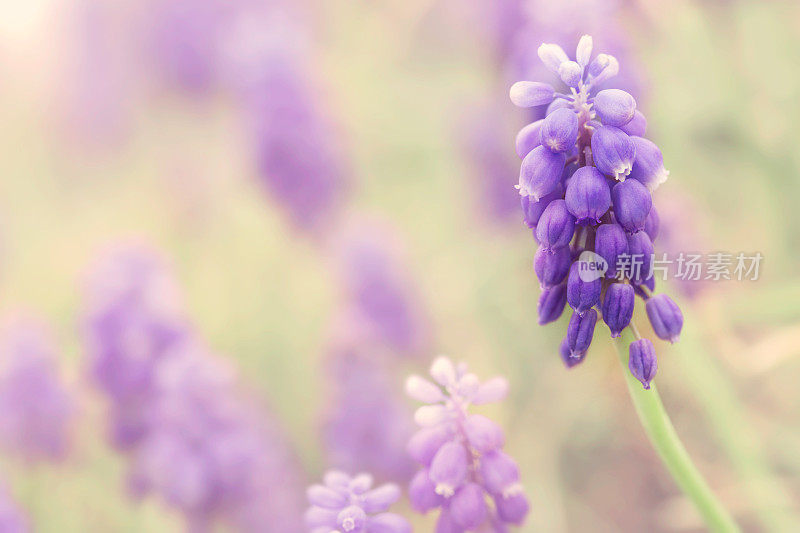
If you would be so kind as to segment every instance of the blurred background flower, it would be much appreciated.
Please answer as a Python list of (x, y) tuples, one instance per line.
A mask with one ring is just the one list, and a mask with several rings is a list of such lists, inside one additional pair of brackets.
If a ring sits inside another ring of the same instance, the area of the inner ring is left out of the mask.
[[(668, 6), (647, 0), (550, 2), (530, 0), (458, 2), (447, 0), (286, 2), (37, 0), (6, 5), (0, 25), (0, 110), (7, 126), (0, 134), (0, 313), (13, 318), (24, 308), (35, 318), (4, 328), (0, 364), (0, 519), (9, 531), (179, 531), (213, 525), (240, 531), (302, 531), (306, 486), (332, 468), (372, 472), (376, 481), (404, 487), (416, 468), (404, 449), (413, 429), (413, 403), (403, 396), (403, 379), (423, 372), (439, 351), (465, 361), (478, 376), (506, 375), (510, 397), (483, 410), (506, 433), (504, 451), (517, 462), (532, 509), (520, 531), (700, 531), (702, 522), (655, 458), (629, 404), (618, 364), (602, 330), (583, 363), (567, 376), (558, 349), (566, 324), (541, 329), (537, 323), (532, 234), (522, 223), (514, 135), (529, 120), (506, 102), (511, 81), (539, 78), (532, 70), (541, 41), (571, 46), (583, 32), (594, 34), (596, 46), (621, 58), (620, 85), (631, 89), (669, 166), (670, 180), (653, 195), (663, 224), (655, 252), (762, 253), (759, 280), (665, 283), (687, 317), (678, 345), (657, 341), (659, 390), (700, 470), (747, 531), (796, 531), (800, 488), (797, 375), (800, 371), (800, 307), (798, 210), (800, 163), (793, 135), (800, 88), (797, 3), (681, 0)], [(419, 531), (432, 531), (436, 517), (416, 514), (405, 492), (391, 508)]]
[(30, 462), (63, 459), (68, 452), (70, 444), (70, 426), (75, 414), (74, 400), (61, 379), (56, 350), (44, 325), (32, 318), (15, 317), (6, 320), (0, 331), (0, 360), (4, 364), (0, 373), (0, 442), (7, 453), (17, 455)]

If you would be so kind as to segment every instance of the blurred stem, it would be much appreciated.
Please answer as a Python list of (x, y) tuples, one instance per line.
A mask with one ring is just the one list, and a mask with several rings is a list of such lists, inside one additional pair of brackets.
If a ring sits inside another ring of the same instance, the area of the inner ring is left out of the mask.
[(628, 345), (634, 340), (632, 335), (626, 328), (622, 337), (613, 340), (623, 367), (630, 395), (641, 423), (662, 461), (682, 491), (694, 504), (710, 530), (717, 532), (736, 532), (740, 530), (728, 512), (716, 498), (709, 486), (695, 466), (678, 436), (670, 419), (663, 406), (654, 382), (649, 390), (643, 389), (641, 383), (632, 376), (628, 370)]

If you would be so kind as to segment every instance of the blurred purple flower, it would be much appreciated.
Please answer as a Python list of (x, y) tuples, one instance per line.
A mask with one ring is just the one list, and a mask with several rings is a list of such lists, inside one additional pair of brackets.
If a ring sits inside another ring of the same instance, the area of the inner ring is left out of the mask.
[(28, 318), (16, 318), (5, 323), (0, 334), (0, 358), (2, 365), (0, 376), (0, 442), (4, 448), (30, 461), (63, 459), (68, 452), (70, 424), (74, 413), (74, 402), (72, 396), (61, 381), (56, 362), (57, 353), (49, 337), (46, 327), (37, 320)]
[(4, 484), (0, 484), (0, 530), (4, 533), (27, 533), (31, 529), (27, 518), (13, 500)]
[[(441, 508), (436, 531), (467, 531), (478, 530), (505, 531), (510, 524), (522, 525), (530, 506), (520, 483), (519, 469), (515, 461), (501, 450), (506, 442), (502, 429), (483, 415), (469, 415), (469, 405), (480, 405), (500, 401), (505, 397), (508, 387), (507, 380), (497, 377), (481, 383), (475, 374), (469, 373), (463, 363), (455, 365), (446, 357), (438, 357), (429, 369), (433, 382), (415, 375), (407, 379), (406, 390), (411, 397), (426, 404), (416, 411), (415, 420), (422, 428), (408, 443), (408, 453), (423, 466), (410, 484), (409, 493), (412, 505), (418, 512), (425, 513), (434, 508)], [(487, 497), (493, 501), (493, 505), (487, 504)]]
[(336, 347), (328, 354), (325, 367), (331, 390), (326, 402), (327, 408), (323, 420), (323, 438), (329, 454), (328, 464), (347, 470), (369, 470), (381, 478), (407, 482), (415, 468), (405, 453), (405, 445), (412, 433), (411, 413), (402, 395), (402, 385), (393, 376), (392, 369), (366, 346), (356, 347)]
[(307, 33), (308, 20), (296, 6), (279, 3), (266, 8), (255, 3), (248, 4), (232, 17), (220, 49), (223, 77), (226, 88), (237, 98), (255, 161), (260, 182), (279, 207), (287, 213), (296, 228), (318, 235), (333, 226), (350, 185), (348, 160), (344, 153), (340, 131), (327, 100), (328, 91), (324, 88), (317, 77)]
[(419, 292), (412, 280), (397, 236), (392, 228), (378, 221), (361, 220), (356, 229), (348, 231), (341, 244), (339, 251), (339, 266), (345, 300), (345, 315), (351, 318), (350, 325), (359, 325), (360, 343), (375, 343), (390, 349), (396, 354), (407, 357), (423, 353), (427, 348), (430, 341), (429, 320)]
[(324, 93), (313, 78), (305, 60), (289, 51), (283, 54), (274, 54), (267, 58), (261, 68), (261, 75), (254, 90), (243, 111), (249, 124), (249, 128), (257, 163), (257, 170), (262, 184), (288, 214), (296, 227), (312, 233), (320, 233), (334, 224), (349, 184), (349, 169), (340, 144), (341, 135), (326, 108)]
[(326, 411), (323, 418), (322, 431), (331, 465), (352, 471), (368, 470), (382, 478), (403, 481), (409, 480), (414, 466), (404, 453), (405, 443), (413, 431), (410, 414), (402, 397), (398, 368), (398, 358), (414, 357), (426, 350), (430, 341), (429, 322), (418, 293), (405, 268), (406, 263), (393, 230), (378, 221), (362, 219), (337, 242), (337, 264), (344, 295), (344, 302), (332, 325), (330, 338), (325, 357), (326, 379), (330, 385)]
[(189, 523), (197, 526), (222, 520), (242, 531), (293, 531), (298, 525), (302, 482), (293, 456), (277, 429), (252, 403), (245, 400), (236, 387), (236, 377), (233, 370), (196, 343), (187, 342), (160, 363), (156, 370), (151, 419), (148, 431), (132, 454), (131, 485), (139, 494), (154, 493), (184, 513)]
[(387, 484), (374, 488), (371, 474), (362, 473), (352, 477), (340, 471), (333, 470), (327, 472), (324, 477), (324, 484), (314, 484), (307, 489), (307, 496), (311, 507), (306, 511), (305, 518), (307, 529), (313, 533), (329, 533), (340, 532), (409, 533), (413, 530), (406, 519), (399, 515), (387, 512), (390, 506), (400, 498), (401, 494), (400, 488), (393, 484)]
[(174, 282), (164, 264), (149, 249), (135, 246), (116, 249), (103, 257), (91, 271), (88, 283), (86, 320), (91, 371), (97, 384), (109, 396), (114, 443), (131, 454), (130, 486), (135, 496), (156, 495), (183, 513), (191, 531), (203, 531), (221, 521), (240, 531), (267, 532), (299, 531), (302, 505), (300, 472), (287, 442), (270, 416), (239, 391), (235, 372), (207, 350), (186, 324)]
[(517, 178), (516, 159), (506, 143), (501, 143), (497, 140), (507, 137), (511, 122), (502, 110), (493, 105), (478, 106), (467, 112), (458, 129), (461, 152), (465, 157), (466, 171), (475, 182), (479, 196), (479, 209), (493, 220), (503, 221), (519, 213), (519, 198), (512, 188)]
[(94, 381), (110, 398), (112, 442), (123, 450), (136, 444), (146, 430), (149, 415), (147, 402), (153, 391), (154, 368), (173, 347), (182, 343), (189, 333), (180, 297), (167, 267), (156, 253), (142, 245), (119, 246), (102, 255), (91, 268), (86, 281), (86, 306), (84, 320), (90, 372)]
[(144, 25), (149, 38), (148, 56), (165, 82), (189, 93), (206, 93), (218, 82), (218, 67), (220, 40), (227, 17), (225, 11), (226, 7), (231, 7), (238, 2), (222, 2), (218, 0), (151, 0), (144, 18)]

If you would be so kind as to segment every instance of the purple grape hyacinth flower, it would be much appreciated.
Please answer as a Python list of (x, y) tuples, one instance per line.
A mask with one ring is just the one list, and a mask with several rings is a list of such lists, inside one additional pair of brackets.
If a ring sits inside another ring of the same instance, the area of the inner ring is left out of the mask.
[(559, 199), (550, 203), (545, 209), (536, 226), (536, 238), (542, 248), (549, 252), (556, 248), (565, 247), (572, 239), (575, 226), (575, 219), (569, 211), (564, 200)]
[(565, 202), (569, 211), (576, 219), (576, 223), (580, 225), (596, 225), (611, 206), (611, 192), (604, 176), (595, 167), (582, 167), (575, 171), (566, 187)]
[(561, 283), (568, 274), (572, 260), (569, 246), (561, 246), (551, 250), (541, 247), (537, 250), (534, 259), (534, 269), (543, 289), (547, 289), (555, 286)]
[(673, 300), (668, 296), (664, 294), (659, 294), (648, 299), (646, 306), (646, 310), (651, 324), (657, 336), (663, 340), (667, 340), (673, 343), (678, 341), (683, 324), (683, 316), (681, 310)]
[(542, 325), (555, 321), (561, 316), (567, 302), (567, 284), (563, 283), (554, 287), (543, 289), (539, 299), (537, 309), (539, 320), (539, 324)]
[(69, 432), (74, 413), (74, 399), (59, 377), (56, 359), (56, 352), (46, 328), (39, 320), (27, 318), (16, 318), (5, 323), (0, 338), (0, 358), (2, 369), (0, 373), (0, 445), (29, 461), (63, 459), (68, 453), (70, 436)]
[(526, 155), (522, 162), (520, 173), (518, 188), (520, 196), (530, 196), (537, 201), (554, 191), (559, 185), (565, 161), (564, 153), (553, 152), (540, 144)]
[[(425, 513), (436, 508), (441, 508), (436, 531), (460, 531), (477, 530), (482, 527), (503, 531), (511, 524), (521, 525), (529, 511), (529, 504), (520, 483), (519, 470), (514, 460), (502, 451), (505, 439), (502, 429), (498, 425), (482, 415), (469, 415), (469, 405), (481, 405), (503, 400), (509, 386), (505, 379), (497, 377), (482, 383), (463, 363), (455, 365), (446, 357), (438, 357), (429, 369), (433, 381), (417, 376), (409, 377), (406, 384), (407, 393), (413, 398), (426, 404), (416, 411), (415, 420), (422, 428), (408, 443), (408, 453), (423, 466), (410, 484), (409, 493), (412, 505), (418, 512)], [(487, 503), (487, 497), (493, 501), (493, 507)]]
[(323, 484), (316, 484), (309, 487), (306, 492), (310, 507), (305, 514), (306, 526), (311, 533), (410, 533), (412, 529), (407, 520), (398, 514), (387, 512), (391, 505), (399, 499), (401, 494), (399, 487), (390, 483), (373, 488), (373, 478), (370, 474), (362, 473), (352, 477), (341, 471), (331, 470), (326, 473), (323, 479)]
[(634, 377), (640, 381), (645, 389), (650, 389), (650, 383), (655, 375), (657, 368), (657, 361), (653, 344), (649, 339), (643, 338), (631, 343), (629, 347), (629, 369)]
[[(676, 304), (664, 295), (654, 296), (653, 242), (660, 230), (658, 213), (653, 209), (652, 193), (667, 177), (662, 154), (655, 144), (644, 138), (647, 123), (632, 95), (620, 89), (607, 89), (602, 86), (619, 73), (619, 62), (615, 57), (602, 53), (592, 57), (593, 40), (585, 34), (578, 42), (573, 61), (558, 44), (544, 43), (536, 51), (544, 66), (567, 86), (567, 90), (556, 90), (548, 83), (525, 81), (514, 84), (510, 89), (511, 101), (519, 106), (545, 108), (544, 117), (524, 127), (517, 139), (518, 156), (524, 154), (518, 187), (527, 226), (531, 227), (540, 246), (534, 260), (534, 269), (543, 290), (538, 307), (540, 325), (553, 321), (563, 313), (564, 298), (574, 310), (560, 353), (569, 368), (582, 361), (591, 342), (599, 314), (608, 326), (612, 337), (618, 337), (631, 323), (636, 295), (647, 301), (647, 312), (656, 335), (663, 339), (676, 341), (682, 325), (682, 316)], [(657, 365), (648, 361), (634, 368), (645, 368), (638, 377), (647, 385), (652, 378)]]
[(617, 127), (603, 125), (596, 129), (591, 138), (591, 151), (596, 167), (605, 174), (623, 182), (625, 177), (629, 175), (632, 169), (636, 153), (636, 145), (626, 133)]

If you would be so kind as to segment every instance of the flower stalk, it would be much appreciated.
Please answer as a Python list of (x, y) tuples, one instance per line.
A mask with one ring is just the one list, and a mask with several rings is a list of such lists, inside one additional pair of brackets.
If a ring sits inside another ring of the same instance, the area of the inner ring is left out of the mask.
[(652, 383), (649, 390), (643, 389), (640, 382), (627, 371), (628, 363), (628, 345), (635, 339), (629, 327), (625, 329), (621, 337), (613, 340), (623, 367), (628, 390), (640, 421), (653, 446), (656, 450), (665, 466), (681, 490), (693, 503), (710, 530), (717, 532), (738, 532), (740, 529), (730, 514), (720, 502), (696, 467), (681, 441), (661, 401), (656, 385)]

